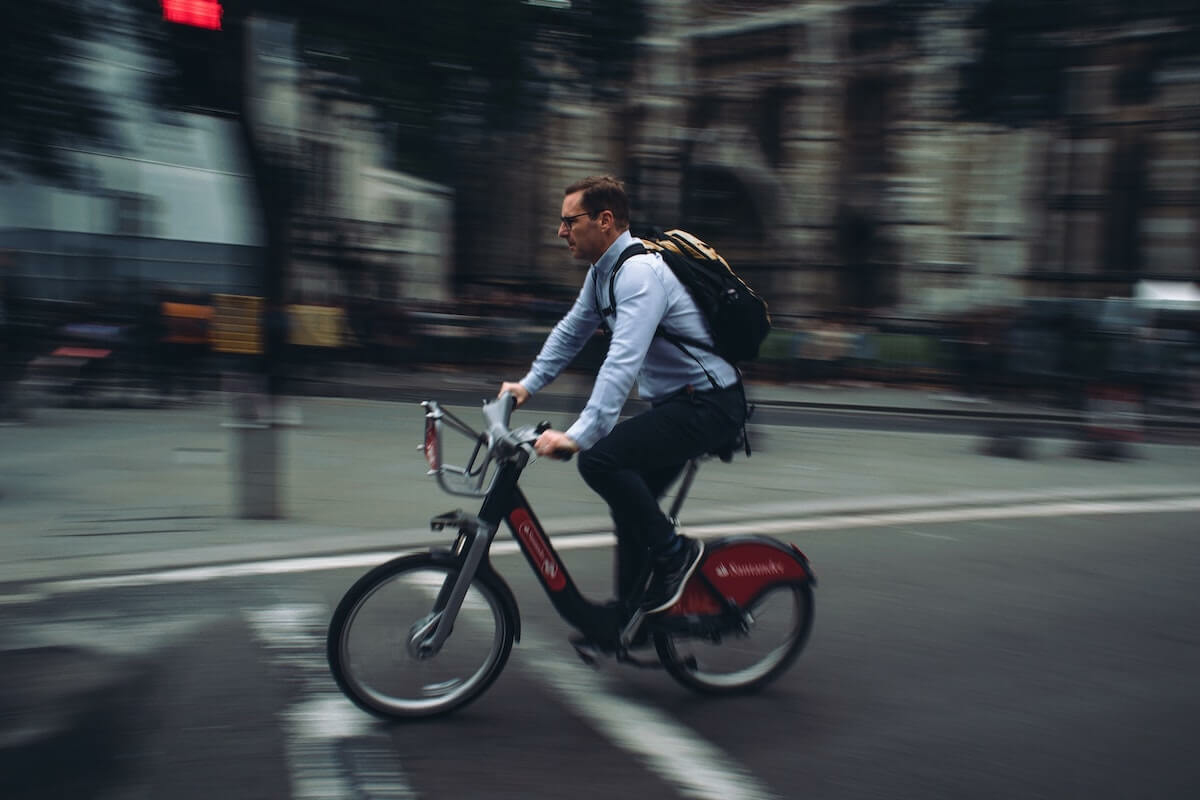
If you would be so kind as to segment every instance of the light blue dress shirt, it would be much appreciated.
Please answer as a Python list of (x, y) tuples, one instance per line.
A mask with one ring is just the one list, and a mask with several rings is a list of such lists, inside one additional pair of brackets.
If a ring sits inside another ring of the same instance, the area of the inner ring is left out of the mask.
[[(658, 254), (648, 253), (630, 257), (620, 268), (615, 283), (616, 315), (607, 319), (612, 332), (607, 355), (597, 375), (589, 400), (578, 418), (565, 433), (583, 449), (588, 449), (613, 429), (636, 378), (640, 398), (654, 403), (690, 385), (702, 391), (713, 387), (705, 373), (706, 368), (721, 388), (735, 384), (740, 379), (735, 369), (719, 356), (700, 348), (688, 348), (694, 358), (663, 337), (654, 336), (658, 327), (682, 337), (711, 344), (712, 339), (702, 314), (674, 273)], [(637, 240), (626, 230), (589, 270), (572, 308), (553, 328), (527, 375), (519, 381), (532, 395), (551, 382), (566, 368), (603, 322), (598, 309), (607, 308), (610, 276), (620, 254)]]

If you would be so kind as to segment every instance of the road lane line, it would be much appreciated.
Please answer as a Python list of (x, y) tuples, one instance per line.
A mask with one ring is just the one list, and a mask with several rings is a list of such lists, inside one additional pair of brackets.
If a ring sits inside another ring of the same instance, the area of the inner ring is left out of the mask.
[[(553, 689), (564, 703), (614, 744), (641, 761), (650, 771), (676, 788), (685, 796), (699, 800), (776, 800), (776, 796), (722, 750), (654, 708), (624, 698), (616, 690), (610, 678), (573, 660), (567, 660), (557, 655), (566, 645), (552, 643), (527, 625), (522, 636), (522, 649), (537, 655), (521, 661), (521, 668), (534, 672), (543, 684)], [(440, 583), (420, 584), (432, 602), (439, 590)], [(455, 624), (471, 624), (474, 618), (463, 614)]]
[(775, 800), (776, 796), (752, 774), (721, 749), (651, 706), (625, 699), (612, 687), (612, 679), (578, 663), (560, 658), (553, 654), (565, 647), (525, 633), (521, 643), (537, 656), (522, 660), (521, 666), (534, 672), (557, 693), (564, 703), (616, 745), (635, 757), (654, 773), (678, 789), (683, 796), (703, 800)]
[(364, 797), (381, 800), (415, 800), (419, 797), (411, 787), (388, 738), (379, 731), (372, 718), (352, 705), (350, 701), (332, 688), (324, 656), (324, 632), (330, 610), (318, 604), (290, 604), (243, 612), (248, 624), (281, 667), (297, 674), (302, 684), (302, 697), (283, 714), (286, 752), (293, 800), (327, 800), (331, 798)]
[(703, 525), (688, 529), (706, 537), (742, 533), (783, 534), (815, 530), (830, 530), (866, 527), (882, 527), (906, 524), (925, 524), (987, 520), (1067, 516), (1108, 515), (1143, 513), (1173, 513), (1200, 510), (1200, 497), (1105, 502), (1089, 501), (1062, 502), (1012, 506), (934, 509), (863, 515), (847, 514), (828, 517), (793, 520), (782, 519), (747, 523)]
[[(899, 511), (890, 513), (843, 514), (815, 517), (690, 525), (683, 526), (689, 535), (705, 538), (746, 533), (781, 535), (812, 531), (823, 531), (903, 525), (1064, 516), (1109, 515), (1190, 512), (1200, 510), (1200, 496), (1118, 501), (1075, 501)], [(381, 550), (359, 553), (247, 561), (238, 563), (48, 581), (25, 587), (21, 595), (44, 600), (55, 595), (94, 590), (164, 584), (208, 581), (267, 575), (370, 567), (407, 552), (424, 552), (426, 546), (401, 550)], [(554, 547), (560, 551), (611, 546), (614, 540), (611, 533), (553, 535)], [(492, 544), (491, 553), (496, 555), (517, 553), (517, 544), (510, 539), (501, 539)], [(0, 605), (15, 604), (19, 601), (0, 598)]]
[(930, 533), (922, 531), (910, 530), (903, 530), (903, 529), (898, 532), (914, 537), (950, 541), (961, 541), (958, 537)]

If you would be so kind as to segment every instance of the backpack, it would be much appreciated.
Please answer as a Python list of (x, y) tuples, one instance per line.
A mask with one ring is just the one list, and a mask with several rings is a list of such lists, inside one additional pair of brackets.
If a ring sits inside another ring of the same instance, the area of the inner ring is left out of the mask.
[(648, 252), (658, 252), (688, 292), (706, 320), (713, 339), (713, 345), (667, 332), (660, 326), (657, 333), (687, 352), (685, 345), (697, 347), (716, 354), (734, 366), (757, 357), (761, 344), (769, 332), (771, 324), (765, 301), (741, 278), (731, 268), (727, 262), (717, 251), (694, 235), (677, 229), (645, 236), (622, 252), (611, 274), (609, 289), (610, 306), (600, 312), (602, 316), (615, 315), (615, 283), (617, 272), (625, 261), (632, 256)]

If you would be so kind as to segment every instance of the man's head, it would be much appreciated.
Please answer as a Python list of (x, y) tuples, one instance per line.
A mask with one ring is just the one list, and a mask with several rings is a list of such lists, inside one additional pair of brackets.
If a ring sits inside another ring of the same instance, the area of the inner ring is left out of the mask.
[(575, 258), (594, 263), (629, 226), (629, 203), (622, 182), (611, 176), (593, 176), (577, 181), (566, 188), (563, 202), (558, 236), (566, 240), (571, 253)]

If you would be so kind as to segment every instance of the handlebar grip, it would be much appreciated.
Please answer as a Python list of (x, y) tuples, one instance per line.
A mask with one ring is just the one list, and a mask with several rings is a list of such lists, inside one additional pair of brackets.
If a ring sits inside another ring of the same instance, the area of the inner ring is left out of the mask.
[(483, 414), (487, 427), (488, 434), (495, 440), (500, 440), (508, 434), (509, 428), (509, 421), (516, 402), (515, 396), (510, 392), (503, 392), (494, 400), (485, 402), (483, 406)]
[(560, 448), (551, 453), (551, 458), (565, 462), (571, 460), (575, 451), (568, 448)]
[(516, 396), (511, 392), (506, 391), (500, 394), (497, 398), (501, 404), (503, 419), (507, 422), (511, 417), (512, 412), (516, 405)]

